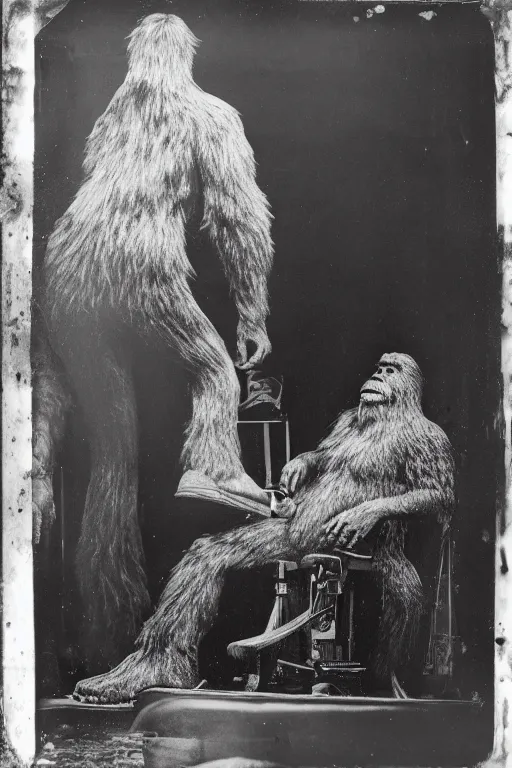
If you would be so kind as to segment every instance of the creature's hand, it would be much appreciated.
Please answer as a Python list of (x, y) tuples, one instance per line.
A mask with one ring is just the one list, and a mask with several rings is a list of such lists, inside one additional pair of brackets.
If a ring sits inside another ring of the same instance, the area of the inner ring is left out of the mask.
[(342, 545), (348, 547), (353, 547), (361, 539), (368, 535), (368, 534), (377, 523), (385, 517), (385, 513), (382, 504), (379, 500), (375, 500), (362, 503), (337, 515), (324, 527), (324, 531), (330, 544)]
[[(271, 351), (271, 346), (264, 323), (250, 324), (243, 320), (239, 320), (237, 335), (237, 345), (238, 357), (235, 364), (239, 369), (244, 371), (252, 369), (258, 366), (268, 355)], [(257, 347), (249, 357), (249, 345)]]
[(280, 487), (290, 496), (293, 496), (298, 487), (302, 485), (307, 475), (311, 468), (313, 461), (313, 452), (308, 452), (298, 456), (286, 464), (282, 471), (279, 483)]

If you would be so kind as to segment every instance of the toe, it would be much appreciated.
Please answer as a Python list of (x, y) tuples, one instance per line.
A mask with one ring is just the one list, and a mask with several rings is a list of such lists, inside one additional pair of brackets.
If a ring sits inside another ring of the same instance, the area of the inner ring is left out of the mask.
[(82, 701), (86, 695), (85, 691), (83, 690), (81, 686), (77, 685), (74, 690), (73, 693), (73, 698), (79, 701)]

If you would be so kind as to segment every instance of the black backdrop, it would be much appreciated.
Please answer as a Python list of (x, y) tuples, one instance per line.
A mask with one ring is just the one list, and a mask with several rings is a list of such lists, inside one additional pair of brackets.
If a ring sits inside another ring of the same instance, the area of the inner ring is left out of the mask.
[[(488, 695), (492, 685), (493, 542), (495, 497), (501, 459), (495, 425), (499, 408), (499, 280), (495, 248), (493, 50), (490, 27), (476, 7), (436, 7), (431, 22), (419, 17), (420, 6), (386, 6), (385, 12), (366, 17), (367, 5), (330, 2), (213, 0), (161, 2), (146, 0), (73, 0), (37, 38), (35, 246), (39, 261), (55, 219), (63, 213), (80, 183), (84, 139), (126, 75), (126, 37), (141, 16), (155, 11), (181, 15), (202, 41), (195, 67), (195, 79), (204, 88), (238, 108), (258, 162), (260, 184), (269, 197), (274, 214), (275, 266), (270, 284), (272, 313), (268, 324), (274, 352), (266, 368), (285, 377), (294, 453), (313, 447), (340, 409), (356, 403), (360, 384), (384, 350), (412, 353), (426, 374), (425, 412), (446, 430), (455, 447), (459, 471), (459, 504), (455, 522), (457, 554), (456, 569), (458, 621), (464, 644), (463, 685), (465, 694)], [(150, 579), (155, 596), (164, 573), (159, 552), (172, 547), (174, 492), (179, 476), (178, 458), (188, 406), (185, 376), (162, 348), (136, 348), (141, 432), (141, 500)], [(227, 290), (217, 257), (201, 237), (190, 244), (190, 257), (197, 270), (196, 297), (232, 347), (237, 317), (226, 302)], [(83, 425), (75, 417), (64, 454), (68, 519), (79, 519), (85, 484), (87, 461)], [(70, 525), (67, 534), (71, 549), (77, 526)]]

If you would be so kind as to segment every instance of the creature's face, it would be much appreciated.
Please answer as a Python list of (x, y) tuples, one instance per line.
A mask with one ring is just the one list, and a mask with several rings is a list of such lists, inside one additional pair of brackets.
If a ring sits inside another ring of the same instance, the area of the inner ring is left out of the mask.
[(422, 378), (418, 367), (413, 359), (408, 355), (396, 353), (383, 355), (373, 376), (364, 383), (360, 391), (360, 401), (361, 405), (372, 407), (386, 405), (390, 406), (400, 401), (405, 401), (420, 405)]

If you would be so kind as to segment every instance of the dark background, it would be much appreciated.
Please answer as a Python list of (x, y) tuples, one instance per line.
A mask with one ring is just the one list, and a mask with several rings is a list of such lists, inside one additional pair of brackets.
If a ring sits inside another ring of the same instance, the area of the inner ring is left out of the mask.
[[(457, 617), (464, 650), (458, 668), (464, 695), (488, 698), (492, 691), (493, 544), (495, 499), (501, 457), (495, 424), (499, 410), (499, 281), (495, 241), (493, 43), (490, 28), (476, 6), (436, 7), (432, 22), (419, 18), (420, 6), (386, 6), (385, 12), (366, 18), (367, 5), (331, 2), (215, 0), (162, 2), (123, 0), (73, 0), (37, 37), (35, 247), (39, 262), (55, 220), (65, 211), (78, 187), (85, 139), (126, 74), (126, 37), (142, 16), (156, 11), (181, 15), (202, 42), (196, 59), (195, 78), (199, 85), (238, 108), (259, 166), (259, 183), (268, 196), (274, 213), (275, 266), (270, 283), (271, 309), (269, 332), (273, 346), (267, 372), (284, 375), (294, 454), (312, 448), (341, 409), (356, 404), (360, 385), (384, 351), (404, 351), (415, 357), (426, 377), (425, 413), (449, 435), (457, 455), (459, 502), (455, 520)], [(180, 475), (178, 458), (189, 405), (186, 376), (164, 348), (145, 346), (136, 340), (141, 436), (141, 506), (151, 588), (156, 599), (170, 550), (179, 550), (190, 533), (179, 523), (173, 494)], [(236, 321), (218, 259), (205, 241), (197, 237), (188, 250), (199, 275), (194, 287), (198, 300), (232, 348)], [(84, 428), (77, 413), (72, 421), (63, 456), (66, 497), (66, 543), (69, 564), (86, 487), (87, 453)], [(194, 535), (208, 526), (195, 519)], [(72, 580), (70, 565), (64, 579)]]

